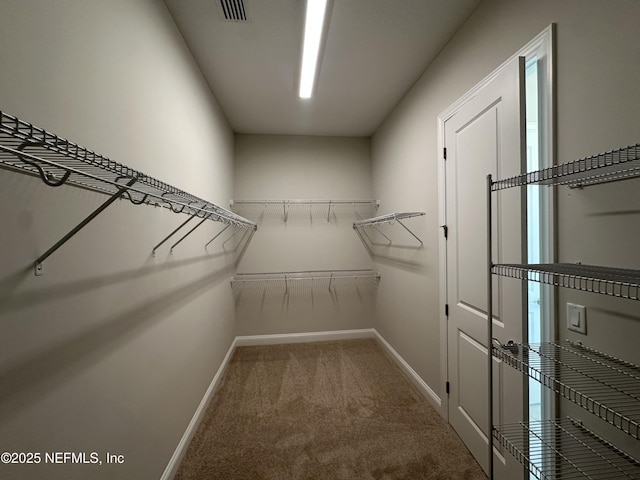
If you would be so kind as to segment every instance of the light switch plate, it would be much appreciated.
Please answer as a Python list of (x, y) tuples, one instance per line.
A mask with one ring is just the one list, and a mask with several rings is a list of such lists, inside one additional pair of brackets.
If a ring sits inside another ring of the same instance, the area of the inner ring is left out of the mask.
[(567, 328), (572, 331), (580, 333), (586, 335), (586, 307), (582, 305), (579, 305), (571, 303), (567, 303)]

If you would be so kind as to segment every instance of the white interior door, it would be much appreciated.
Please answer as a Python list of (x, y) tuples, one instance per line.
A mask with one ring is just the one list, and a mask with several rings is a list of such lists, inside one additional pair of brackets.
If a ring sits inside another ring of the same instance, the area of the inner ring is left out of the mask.
[[(497, 179), (520, 174), (525, 157), (524, 87), (524, 58), (520, 57), (505, 66), (444, 122), (446, 211), (446, 221), (448, 229), (446, 262), (448, 318), (447, 339), (448, 345), (449, 421), (486, 472), (489, 461), (488, 446), (487, 269), (486, 175), (490, 173)], [(523, 258), (521, 218), (523, 206), (520, 189), (509, 189), (493, 196), (493, 262), (521, 263)], [(493, 315), (494, 337), (503, 342), (510, 340), (522, 341), (523, 323), (523, 293), (521, 281), (494, 278)], [(507, 423), (523, 420), (524, 392), (523, 376), (508, 368), (504, 368), (494, 361), (494, 424)], [(521, 479), (522, 471), (517, 464), (499, 454), (493, 458), (495, 478)]]

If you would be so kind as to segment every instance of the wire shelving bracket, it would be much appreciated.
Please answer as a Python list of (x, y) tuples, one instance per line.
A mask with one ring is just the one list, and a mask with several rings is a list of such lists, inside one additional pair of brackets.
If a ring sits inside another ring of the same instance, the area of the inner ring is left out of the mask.
[(230, 211), (110, 159), (24, 121), (0, 111), (0, 166), (7, 169), (37, 176), (48, 186), (57, 187), (67, 184), (107, 194), (111, 197), (88, 216), (48, 250), (35, 260), (35, 275), (42, 275), (42, 262), (115, 201), (120, 198), (126, 198), (136, 205), (143, 203), (168, 208), (175, 213), (184, 213), (204, 220), (208, 219), (241, 228), (255, 230), (256, 224)]

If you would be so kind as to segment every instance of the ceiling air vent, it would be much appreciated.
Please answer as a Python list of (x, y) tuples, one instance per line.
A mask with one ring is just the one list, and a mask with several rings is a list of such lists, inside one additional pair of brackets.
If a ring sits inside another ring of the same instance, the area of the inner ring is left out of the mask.
[(218, 0), (218, 4), (222, 18), (227, 21), (238, 22), (247, 22), (248, 18), (247, 14), (243, 0)]

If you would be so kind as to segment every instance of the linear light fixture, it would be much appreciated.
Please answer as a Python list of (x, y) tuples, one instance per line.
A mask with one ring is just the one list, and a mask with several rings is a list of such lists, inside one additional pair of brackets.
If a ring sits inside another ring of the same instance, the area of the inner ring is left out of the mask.
[(327, 3), (327, 0), (307, 0), (302, 62), (301, 69), (299, 94), (300, 98), (310, 98), (312, 95), (318, 62)]

